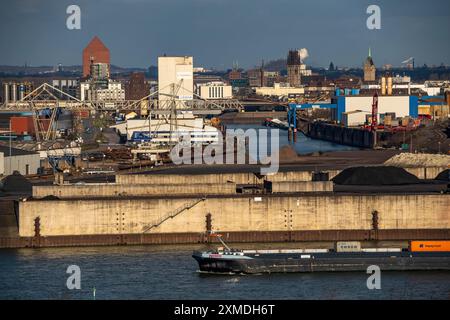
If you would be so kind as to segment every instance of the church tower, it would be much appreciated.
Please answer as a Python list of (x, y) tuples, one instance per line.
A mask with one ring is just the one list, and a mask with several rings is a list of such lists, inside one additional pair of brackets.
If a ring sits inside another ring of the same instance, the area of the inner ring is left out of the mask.
[(369, 47), (369, 53), (364, 63), (364, 82), (372, 82), (376, 81), (376, 68), (373, 61), (371, 54), (371, 50)]

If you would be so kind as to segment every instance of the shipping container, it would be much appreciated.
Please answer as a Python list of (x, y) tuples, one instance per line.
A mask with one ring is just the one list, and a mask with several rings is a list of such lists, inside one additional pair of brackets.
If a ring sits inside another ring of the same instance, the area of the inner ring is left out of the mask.
[(89, 111), (87, 110), (80, 110), (78, 111), (74, 111), (73, 113), (74, 117), (76, 117), (84, 119), (89, 118)]
[(34, 126), (33, 119), (32, 117), (26, 117), (19, 116), (21, 117), (12, 117), (10, 118), (11, 122), (11, 131), (19, 135), (30, 134), (34, 134), (35, 130)]
[(342, 113), (342, 117), (341, 121), (344, 126), (349, 127), (356, 126), (360, 126), (364, 124), (366, 120), (366, 115), (364, 112), (356, 111), (352, 111), (350, 112), (346, 112)]
[(361, 246), (360, 242), (356, 241), (346, 241), (344, 242), (336, 242), (335, 248), (336, 252), (360, 252), (361, 250)]
[(396, 119), (392, 120), (391, 121), (391, 126), (396, 127), (399, 125), (399, 121)]
[(415, 252), (450, 252), (450, 241), (411, 241), (410, 244), (410, 251)]

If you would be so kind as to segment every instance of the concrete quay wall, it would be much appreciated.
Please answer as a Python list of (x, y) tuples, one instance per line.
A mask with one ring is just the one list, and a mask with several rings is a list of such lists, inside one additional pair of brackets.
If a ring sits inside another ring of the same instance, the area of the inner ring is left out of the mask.
[[(306, 194), (274, 196), (265, 195), (256, 196), (225, 196), (209, 197), (148, 231), (148, 233), (204, 233), (206, 229), (206, 215), (211, 214), (212, 229), (224, 232), (249, 232), (311, 230), (372, 230), (375, 210), (378, 217), (378, 229), (450, 229), (450, 216), (447, 211), (450, 206), (450, 195), (358, 195)], [(164, 217), (191, 203), (195, 199), (191, 197), (182, 198), (117, 198), (86, 200), (40, 200), (24, 201), (19, 203), (19, 233), (21, 237), (35, 237), (35, 227), (38, 223), (41, 236), (89, 235), (110, 234), (140, 234), (148, 226), (159, 222)]]
[(308, 181), (293, 182), (287, 181), (285, 182), (270, 182), (270, 186), (272, 193), (278, 193), (301, 192), (333, 192), (333, 181), (316, 181), (312, 182)]
[[(120, 174), (116, 175), (116, 183), (125, 185), (130, 184), (182, 184), (219, 184), (229, 182), (233, 182), (237, 184), (262, 184), (266, 181), (277, 182), (290, 182), (313, 181), (314, 171), (286, 171), (264, 176), (257, 175), (251, 172), (241, 173), (225, 173), (203, 174), (185, 174), (181, 175), (171, 174)], [(406, 167), (405, 170), (416, 176), (420, 179), (433, 179), (441, 172), (447, 169), (447, 167)], [(328, 178), (332, 179), (343, 170), (326, 170), (322, 172), (328, 173)]]
[(369, 131), (357, 128), (343, 127), (338, 125), (330, 124), (319, 122), (309, 123), (307, 135), (308, 136), (315, 139), (319, 139), (336, 143), (358, 147), (367, 148), (372, 148), (374, 145), (374, 140), (373, 133)]
[(140, 184), (136, 185), (130, 184), (116, 184), (112, 183), (108, 184), (101, 183), (97, 184), (70, 185), (33, 186), (32, 192), (33, 198), (41, 198), (52, 195), (60, 198), (97, 197), (139, 196), (154, 195), (201, 195), (224, 194), (236, 194), (236, 184), (231, 182), (219, 184), (188, 184), (184, 185), (174, 184)]
[[(229, 182), (233, 182), (237, 184), (251, 184), (255, 185), (259, 184), (263, 184), (265, 180), (274, 182), (291, 181), (313, 181), (313, 171), (290, 171), (288, 172), (278, 172), (278, 173), (265, 176), (260, 176), (250, 172), (242, 173), (225, 173), (203, 174), (185, 174), (181, 175), (169, 174), (140, 174), (116, 175), (116, 183), (119, 184), (201, 184), (217, 184)], [(328, 172), (330, 179), (340, 173), (340, 170), (327, 170), (323, 172)]]

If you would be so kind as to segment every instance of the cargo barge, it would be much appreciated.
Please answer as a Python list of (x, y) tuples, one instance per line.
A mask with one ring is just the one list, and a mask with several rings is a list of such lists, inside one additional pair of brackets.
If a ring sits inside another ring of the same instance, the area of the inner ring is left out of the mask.
[(450, 241), (412, 241), (408, 249), (396, 248), (360, 248), (359, 243), (337, 243), (336, 248), (332, 250), (326, 249), (269, 250), (239, 250), (231, 249), (221, 240), (225, 248), (221, 247), (214, 251), (200, 252), (194, 252), (193, 257), (198, 263), (201, 272), (216, 273), (245, 274), (278, 273), (309, 272), (358, 271), (366, 271), (369, 266), (376, 265), (383, 271), (444, 270), (450, 271)]

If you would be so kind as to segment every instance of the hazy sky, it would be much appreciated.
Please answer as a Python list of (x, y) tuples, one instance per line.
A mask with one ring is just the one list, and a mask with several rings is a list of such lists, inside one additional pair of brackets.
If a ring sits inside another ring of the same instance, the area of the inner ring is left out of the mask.
[[(144, 67), (156, 65), (157, 55), (194, 55), (194, 65), (223, 69), (231, 67), (236, 59), (241, 67), (253, 67), (263, 59), (268, 60), (285, 57), (289, 48), (308, 48), (310, 56), (306, 62), (315, 66), (328, 66), (330, 61), (339, 66), (361, 66), (370, 45), (375, 62), (378, 66), (388, 63), (397, 65), (410, 56), (416, 57), (416, 65), (450, 63), (450, 0), (245, 0), (17, 0), (0, 0), (0, 65), (55, 65), (59, 63), (66, 65), (81, 64), (81, 51), (94, 35), (98, 35), (110, 50), (112, 63), (119, 66)], [(81, 30), (67, 30), (66, 25), (66, 7), (72, 3), (81, 7)], [(368, 30), (366, 26), (367, 17), (366, 10), (371, 3), (381, 6), (381, 30)]]

